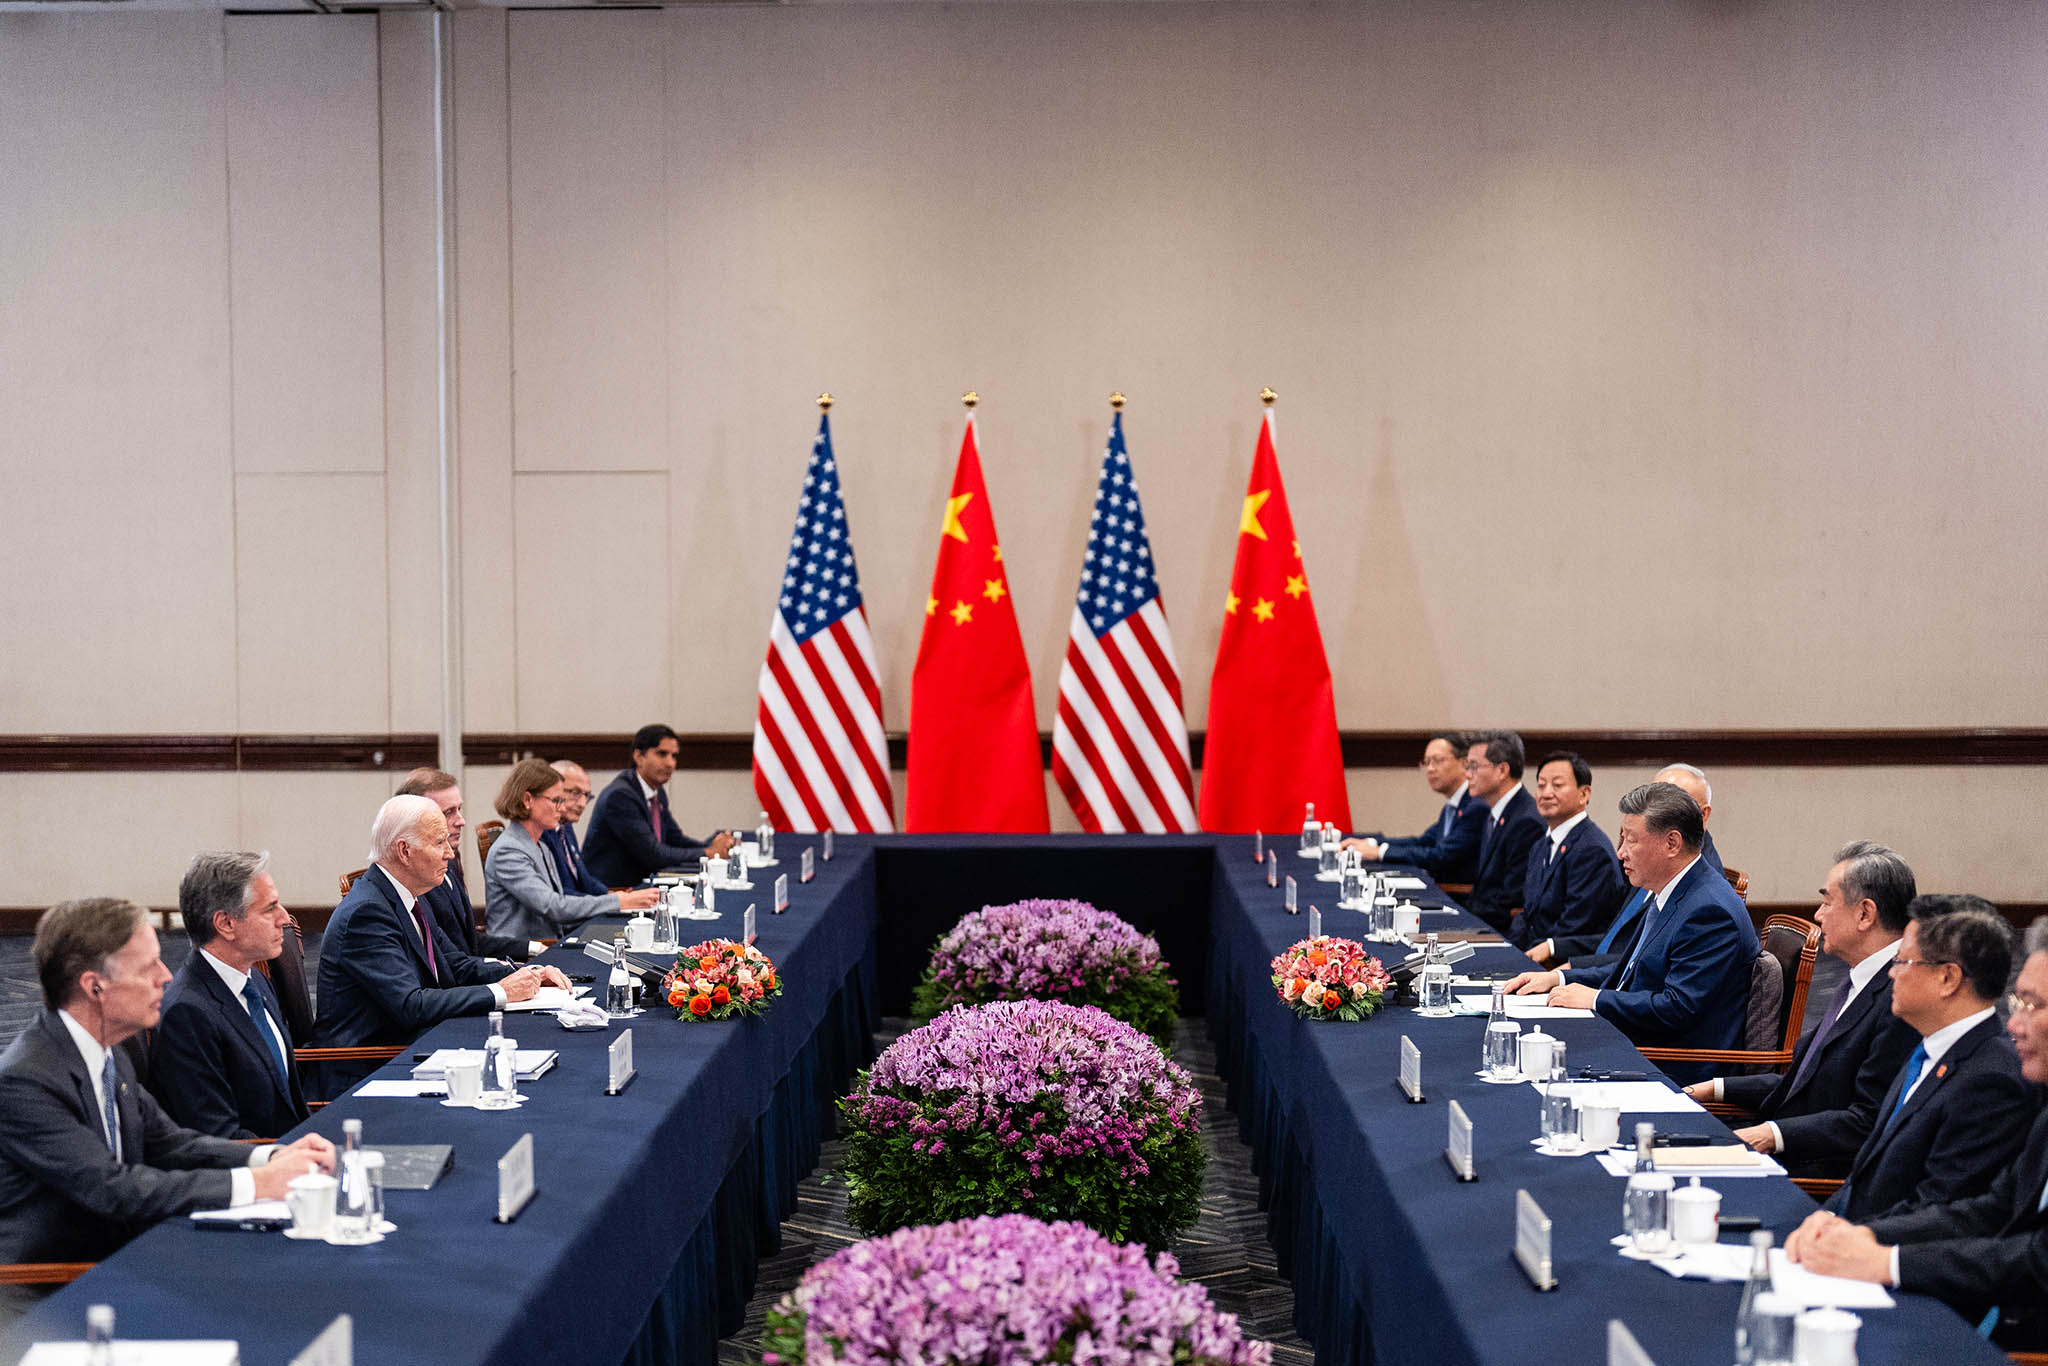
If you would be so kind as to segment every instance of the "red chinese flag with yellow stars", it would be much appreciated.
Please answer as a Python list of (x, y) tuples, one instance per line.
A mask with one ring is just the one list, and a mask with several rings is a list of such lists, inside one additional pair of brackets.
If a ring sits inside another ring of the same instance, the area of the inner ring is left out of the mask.
[(1029, 671), (981, 468), (973, 416), (970, 411), (949, 498), (911, 686), (905, 830), (1044, 833), (1050, 825)]
[(1348, 800), (1335, 716), (1332, 680), (1275, 453), (1271, 408), (1264, 414), (1240, 522), (1234, 567), (1211, 685), (1199, 809), (1202, 829), (1221, 832), (1297, 831), (1307, 802), (1315, 803), (1316, 818), (1349, 828)]

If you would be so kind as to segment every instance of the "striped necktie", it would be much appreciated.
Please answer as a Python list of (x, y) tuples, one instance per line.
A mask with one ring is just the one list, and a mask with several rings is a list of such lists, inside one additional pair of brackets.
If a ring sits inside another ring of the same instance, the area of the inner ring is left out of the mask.
[(106, 1139), (110, 1151), (118, 1162), (122, 1155), (117, 1098), (119, 1084), (113, 1052), (108, 1050), (104, 1059), (102, 1071), (102, 1088), (104, 1099), (104, 1124)]

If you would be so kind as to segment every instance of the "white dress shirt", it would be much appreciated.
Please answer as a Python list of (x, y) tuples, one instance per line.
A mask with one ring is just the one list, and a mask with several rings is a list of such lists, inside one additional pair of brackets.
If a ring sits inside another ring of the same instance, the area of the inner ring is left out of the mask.
[(1901, 1096), (1898, 1105), (1905, 1105), (1933, 1072), (1941, 1059), (1961, 1037), (1996, 1013), (1993, 1007), (1986, 1008), (1949, 1024), (1923, 1037), (1922, 1043), (1926, 1056), (1922, 1069), (1912, 1085)]
[(1506, 807), (1512, 800), (1515, 795), (1522, 790), (1519, 783), (1511, 783), (1489, 807), (1491, 817), (1496, 823), (1501, 819)]
[[(432, 915), (424, 913), (417, 920), (413, 913), (417, 899), (391, 871), (380, 863), (376, 865), (383, 870), (400, 897), (405, 914), (402, 918), (413, 931), (416, 939), (420, 939), (421, 930), (420, 919), (424, 919), (431, 925)], [(500, 985), (493, 983), (487, 984), (497, 1009), (504, 1010), (509, 998)], [(426, 941), (421, 940), (423, 949)]]
[[(252, 974), (233, 968), (202, 948), (201, 956), (220, 978), (230, 994), (246, 1012), (249, 1008), (244, 992)], [(252, 1020), (260, 1031), (267, 1034), (276, 1044), (280, 1057), (289, 1057), (290, 1048), (283, 1039), (266, 1009), (261, 1012), (252, 1012)]]
[[(57, 1012), (80, 1053), (92, 1085), (99, 1114), (105, 1116), (107, 1103), (103, 1082), (103, 1073), (109, 1052), (66, 1008)], [(252, 1148), (248, 1166), (230, 1170), (231, 1190), (230, 1207), (251, 1204), (255, 1200), (253, 1175), (249, 1168), (267, 1164), (276, 1145), (261, 1145)], [(121, 1160), (131, 1165), (142, 1165), (131, 1155), (123, 1153)]]
[(1554, 860), (1563, 842), (1569, 833), (1588, 818), (1588, 811), (1583, 810), (1547, 831), (1550, 847), (1546, 862)]

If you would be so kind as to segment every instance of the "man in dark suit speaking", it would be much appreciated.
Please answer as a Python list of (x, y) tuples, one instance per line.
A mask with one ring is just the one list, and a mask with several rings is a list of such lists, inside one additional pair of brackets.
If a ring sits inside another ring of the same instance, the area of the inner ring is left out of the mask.
[(282, 1135), (309, 1115), (284, 1015), (257, 965), (274, 959), (282, 949), (288, 916), (267, 868), (267, 854), (208, 852), (196, 855), (179, 885), (180, 912), (194, 948), (164, 994), (161, 1023), (151, 1038), (151, 1088), (173, 1120), (202, 1132), (235, 1139)]
[[(158, 1022), (163, 989), (169, 978), (146, 910), (116, 897), (64, 902), (42, 914), (32, 949), (46, 1008), (0, 1057), (0, 1262), (95, 1261), (163, 1217), (282, 1197), (291, 1179), (313, 1168), (332, 1169), (333, 1146), (315, 1134), (284, 1148), (241, 1144), (178, 1127), (138, 1083), (122, 1042)], [(24, 1307), (25, 1295), (0, 1298), (0, 1321)]]
[[(1705, 825), (1698, 804), (1675, 784), (1651, 782), (1631, 790), (1621, 800), (1620, 862), (1631, 883), (1649, 891), (1641, 931), (1629, 958), (1611, 968), (1521, 973), (1507, 984), (1516, 993), (1549, 992), (1549, 1005), (1595, 1010), (1639, 1045), (1729, 1050), (1742, 1046), (1752, 966), (1761, 946), (1746, 909), (1726, 881), (1700, 857)], [(1706, 1079), (1704, 1065), (1670, 1063), (1663, 1070), (1677, 1082)]]
[[(2048, 1113), (2034, 1121), (2018, 1159), (2003, 1165), (1988, 1191), (1973, 1197), (1928, 1205), (1861, 1226), (1824, 1210), (1813, 1215), (1787, 1240), (1787, 1256), (1820, 1273), (1864, 1280), (1939, 1297), (1990, 1330), (1994, 1341), (2009, 1351), (2048, 1351)], [(2006, 1028), (2030, 1085), (2048, 1085), (2048, 920), (2036, 920), (2026, 935), (2024, 964), (2013, 993), (2006, 998), (2010, 1014)]]
[(1823, 885), (1817, 916), (1826, 952), (1847, 967), (1839, 989), (1821, 1009), (1821, 1025), (1799, 1042), (1786, 1072), (1714, 1079), (1686, 1088), (1693, 1099), (1727, 1101), (1752, 1112), (1761, 1122), (1736, 1130), (1737, 1137), (1759, 1152), (1777, 1154), (1795, 1177), (1841, 1178), (1872, 1129), (1880, 1103), (1919, 1037), (1914, 1029), (1892, 1013), (1891, 966), (1917, 890), (1913, 874), (1903, 859), (1888, 847), (1860, 840), (1839, 850)]
[(607, 887), (632, 887), (655, 873), (708, 855), (723, 858), (733, 843), (730, 834), (720, 831), (706, 844), (685, 837), (670, 812), (665, 783), (673, 776), (680, 753), (679, 738), (670, 727), (657, 723), (641, 727), (632, 740), (633, 766), (615, 778), (597, 798), (583, 845), (583, 858), (591, 874)]
[[(444, 881), (449, 853), (446, 822), (436, 804), (424, 796), (400, 795), (386, 800), (372, 827), (374, 861), (335, 910), (323, 941), (319, 975), (317, 1041), (322, 1046), (406, 1045), (440, 1021), (502, 1009), (508, 1001), (530, 1000), (542, 985), (571, 986), (556, 967), (539, 965), (512, 966), (468, 954), (441, 931), (424, 897)], [(324, 1078), (329, 1093), (340, 1091), (375, 1069), (376, 1064), (331, 1064)]]

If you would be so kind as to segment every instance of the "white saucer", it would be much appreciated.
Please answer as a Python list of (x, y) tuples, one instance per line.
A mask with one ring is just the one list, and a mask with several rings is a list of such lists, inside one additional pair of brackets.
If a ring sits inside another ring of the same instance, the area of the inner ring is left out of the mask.
[(780, 859), (749, 860), (747, 865), (751, 868), (775, 867), (780, 866)]
[(353, 1247), (370, 1245), (382, 1241), (387, 1232), (395, 1231), (396, 1227), (387, 1221), (379, 1225), (377, 1230), (365, 1238), (353, 1240), (339, 1240), (328, 1232), (316, 1232), (295, 1228), (283, 1229), (284, 1236), (295, 1241), (321, 1241), (333, 1246)]
[(1531, 1147), (1540, 1155), (1550, 1157), (1570, 1157), (1591, 1155), (1592, 1150), (1581, 1145), (1574, 1140), (1572, 1147), (1566, 1148), (1552, 1146), (1549, 1142), (1540, 1138), (1530, 1140)]
[(282, 1230), (284, 1236), (295, 1241), (326, 1241), (326, 1232), (308, 1230), (295, 1227), (290, 1227)]
[(516, 1096), (513, 1102), (510, 1106), (485, 1107), (476, 1102), (459, 1101), (451, 1098), (443, 1099), (439, 1102), (442, 1106), (452, 1108), (465, 1108), (487, 1112), (491, 1111), (515, 1109), (525, 1104), (526, 1098), (523, 1094)]
[(1497, 1078), (1485, 1072), (1474, 1072), (1475, 1077), (1488, 1084), (1503, 1085), (1516, 1085), (1524, 1083), (1529, 1079), (1519, 1072), (1509, 1077), (1503, 1078)]

